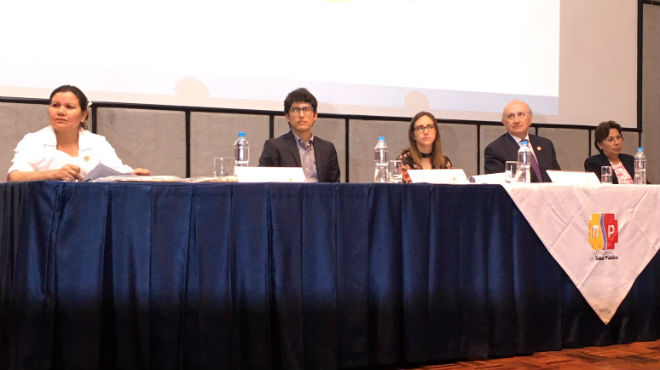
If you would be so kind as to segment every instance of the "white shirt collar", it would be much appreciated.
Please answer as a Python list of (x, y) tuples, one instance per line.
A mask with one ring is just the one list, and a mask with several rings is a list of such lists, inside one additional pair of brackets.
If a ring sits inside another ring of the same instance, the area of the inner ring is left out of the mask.
[(529, 134), (527, 134), (525, 138), (520, 138), (516, 136), (509, 134), (516, 142), (519, 146), (521, 145), (521, 141), (523, 140), (527, 140), (529, 146), (530, 145), (531, 147), (531, 142), (529, 138)]
[[(79, 132), (79, 138), (78, 140), (79, 150), (83, 150), (90, 149), (93, 144), (91, 140), (91, 134), (88, 130), (80, 129)], [(57, 141), (55, 133), (53, 127), (49, 125), (45, 128), (46, 134), (46, 145), (57, 147)]]

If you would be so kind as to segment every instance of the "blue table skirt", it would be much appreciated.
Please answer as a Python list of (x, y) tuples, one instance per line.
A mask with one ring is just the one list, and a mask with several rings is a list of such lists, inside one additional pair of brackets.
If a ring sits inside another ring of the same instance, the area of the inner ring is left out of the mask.
[(495, 185), (304, 184), (186, 184), (122, 183), (108, 184), (35, 182), (0, 184), (0, 368), (156, 368), (329, 369), (418, 363), (503, 356), (573, 347), (653, 340), (660, 338), (660, 262), (657, 254), (644, 271), (608, 326), (602, 323), (548, 252), (502, 187)]

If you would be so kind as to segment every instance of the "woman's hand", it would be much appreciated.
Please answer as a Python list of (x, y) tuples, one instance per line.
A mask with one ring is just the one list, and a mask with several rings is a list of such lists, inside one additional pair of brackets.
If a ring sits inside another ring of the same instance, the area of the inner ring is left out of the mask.
[(52, 179), (56, 180), (73, 181), (78, 180), (82, 180), (81, 172), (80, 171), (80, 167), (72, 164), (68, 164), (58, 169), (52, 171)]
[(133, 174), (135, 175), (142, 176), (146, 176), (150, 175), (150, 171), (147, 169), (140, 168), (136, 168), (133, 170)]
[(79, 180), (83, 180), (78, 166), (72, 164), (68, 164), (58, 169), (41, 171), (13, 171), (7, 175), (7, 181), (33, 181), (56, 180), (72, 181)]

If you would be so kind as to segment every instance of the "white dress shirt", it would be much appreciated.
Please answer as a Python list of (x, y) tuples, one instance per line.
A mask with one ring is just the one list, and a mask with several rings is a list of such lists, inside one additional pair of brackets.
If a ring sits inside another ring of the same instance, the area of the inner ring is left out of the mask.
[(103, 136), (97, 135), (83, 129), (79, 131), (79, 152), (77, 157), (73, 157), (68, 154), (57, 149), (57, 141), (53, 128), (49, 126), (35, 132), (26, 134), (22, 140), (17, 144), (11, 166), (7, 173), (18, 170), (28, 172), (58, 169), (67, 164), (73, 164), (79, 166), (83, 177), (97, 165), (101, 163), (113, 169), (123, 173), (129, 173), (133, 171), (131, 167), (123, 164), (117, 155), (114, 149)]
[(529, 134), (527, 134), (525, 138), (522, 138), (522, 139), (516, 136), (509, 134), (517, 143), (519, 146), (523, 146), (522, 145), (521, 141), (526, 140), (528, 144), (527, 143), (528, 149), (529, 147), (531, 151), (533, 156), (538, 160), (533, 146), (529, 138)]

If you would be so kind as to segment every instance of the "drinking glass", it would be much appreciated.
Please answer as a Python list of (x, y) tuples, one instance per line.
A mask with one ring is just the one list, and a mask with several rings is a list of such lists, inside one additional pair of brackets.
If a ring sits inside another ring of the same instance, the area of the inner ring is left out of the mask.
[(600, 179), (602, 184), (612, 184), (613, 179), (612, 174), (612, 167), (610, 166), (601, 166), (601, 175)]
[(389, 182), (392, 183), (401, 183), (403, 182), (402, 175), (402, 161), (400, 160), (390, 160), (388, 164)]
[(506, 161), (505, 164), (505, 182), (508, 183), (512, 183), (517, 181), (516, 178), (516, 174), (518, 165), (518, 161)]
[(229, 176), (233, 175), (233, 159), (229, 157), (215, 157), (214, 160), (214, 177), (222, 177)]

